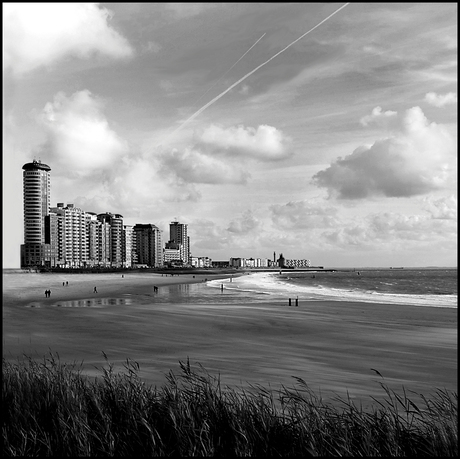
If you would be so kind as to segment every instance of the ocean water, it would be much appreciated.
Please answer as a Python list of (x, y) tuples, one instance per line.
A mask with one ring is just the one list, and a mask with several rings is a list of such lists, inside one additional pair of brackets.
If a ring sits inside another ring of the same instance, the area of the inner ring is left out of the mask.
[(230, 300), (228, 293), (233, 293), (237, 297), (251, 297), (253, 301), (269, 301), (273, 299), (280, 300), (288, 298), (303, 300), (336, 300), (353, 301), (373, 303), (403, 304), (432, 307), (457, 308), (458, 299), (457, 288), (458, 284), (457, 269), (450, 268), (442, 269), (367, 269), (352, 271), (320, 272), (308, 272), (286, 271), (274, 273), (261, 272), (223, 280), (217, 280), (206, 283), (208, 288), (227, 293), (227, 299)]

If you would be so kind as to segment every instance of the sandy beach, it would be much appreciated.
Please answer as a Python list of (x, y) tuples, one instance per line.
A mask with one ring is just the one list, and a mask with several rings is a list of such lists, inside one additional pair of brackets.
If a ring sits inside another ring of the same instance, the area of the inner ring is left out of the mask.
[[(304, 301), (296, 308), (280, 302), (252, 303), (235, 305), (213, 304), (187, 304), (161, 301), (167, 293), (171, 295), (188, 285), (226, 276), (206, 275), (185, 275), (169, 276), (128, 272), (123, 274), (3, 274), (3, 357), (14, 360), (24, 354), (39, 359), (50, 352), (57, 352), (62, 362), (81, 362), (85, 374), (98, 375), (102, 372), (96, 368), (105, 365), (102, 350), (118, 370), (128, 358), (138, 362), (141, 368), (140, 375), (147, 383), (162, 384), (169, 369), (179, 373), (178, 362), (189, 358), (192, 365), (199, 363), (211, 373), (220, 376), (223, 385), (246, 387), (251, 383), (274, 387), (295, 385), (294, 376), (304, 379), (312, 389), (328, 399), (336, 394), (344, 396), (348, 392), (351, 397), (366, 404), (371, 396), (384, 396), (378, 382), (382, 381), (398, 391), (401, 387), (427, 395), (438, 387), (457, 391), (457, 309), (329, 301)], [(51, 298), (45, 298), (45, 289), (51, 289)], [(157, 286), (161, 294), (156, 296), (153, 286)], [(383, 381), (372, 369), (383, 374)]]

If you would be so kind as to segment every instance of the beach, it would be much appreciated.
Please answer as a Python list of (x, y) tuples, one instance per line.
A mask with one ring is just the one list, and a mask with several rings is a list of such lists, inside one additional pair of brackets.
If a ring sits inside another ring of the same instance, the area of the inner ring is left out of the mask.
[[(201, 365), (212, 374), (220, 377), (222, 385), (247, 388), (249, 384), (269, 386), (274, 389), (283, 385), (291, 387), (296, 383), (295, 377), (302, 378), (311, 389), (327, 399), (332, 399), (335, 394), (350, 397), (366, 404), (371, 396), (379, 398), (383, 395), (379, 381), (396, 390), (403, 388), (427, 395), (439, 387), (457, 391), (457, 309), (341, 301), (301, 301), (298, 307), (288, 305), (287, 300), (248, 302), (227, 305), (224, 301), (182, 302), (183, 295), (200, 295), (200, 286), (213, 279), (228, 278), (228, 275), (202, 274), (167, 275), (128, 272), (112, 274), (3, 274), (3, 358), (14, 360), (24, 355), (40, 360), (50, 352), (58, 353), (61, 362), (80, 362), (84, 373), (93, 376), (101, 375), (101, 366), (107, 366), (103, 352), (118, 371), (128, 358), (139, 363), (141, 377), (149, 384), (161, 385), (169, 371), (180, 372), (178, 362), (189, 360), (191, 365)], [(217, 296), (230, 293), (214, 289), (213, 295)], [(51, 298), (45, 298), (45, 289), (51, 289)]]

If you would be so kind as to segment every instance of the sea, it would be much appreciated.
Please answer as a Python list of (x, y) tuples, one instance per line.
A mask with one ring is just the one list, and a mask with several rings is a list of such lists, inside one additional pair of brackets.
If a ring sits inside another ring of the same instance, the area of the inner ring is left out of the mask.
[(308, 271), (296, 271), (256, 272), (209, 281), (204, 284), (195, 284), (171, 286), (167, 291), (163, 290), (163, 298), (164, 302), (239, 304), (246, 302), (250, 303), (293, 300), (310, 301), (327, 300), (406, 305), (447, 308), (457, 308), (458, 300), (458, 279), (457, 268), (402, 268), (388, 269), (365, 268), (353, 270)]

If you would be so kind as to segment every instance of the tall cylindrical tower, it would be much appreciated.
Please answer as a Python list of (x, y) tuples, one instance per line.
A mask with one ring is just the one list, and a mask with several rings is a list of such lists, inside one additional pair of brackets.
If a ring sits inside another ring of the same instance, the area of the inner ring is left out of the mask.
[(22, 167), (23, 171), (23, 191), (24, 213), (24, 244), (21, 245), (21, 267), (42, 266), (49, 264), (51, 257), (49, 240), (47, 244), (45, 232), (45, 218), (49, 216), (50, 202), (50, 166), (35, 160), (31, 163), (27, 163)]
[(24, 243), (44, 244), (45, 240), (45, 216), (49, 214), (50, 202), (50, 172), (51, 168), (47, 165), (35, 160), (31, 163), (28, 163), (23, 166), (23, 188), (24, 210)]

